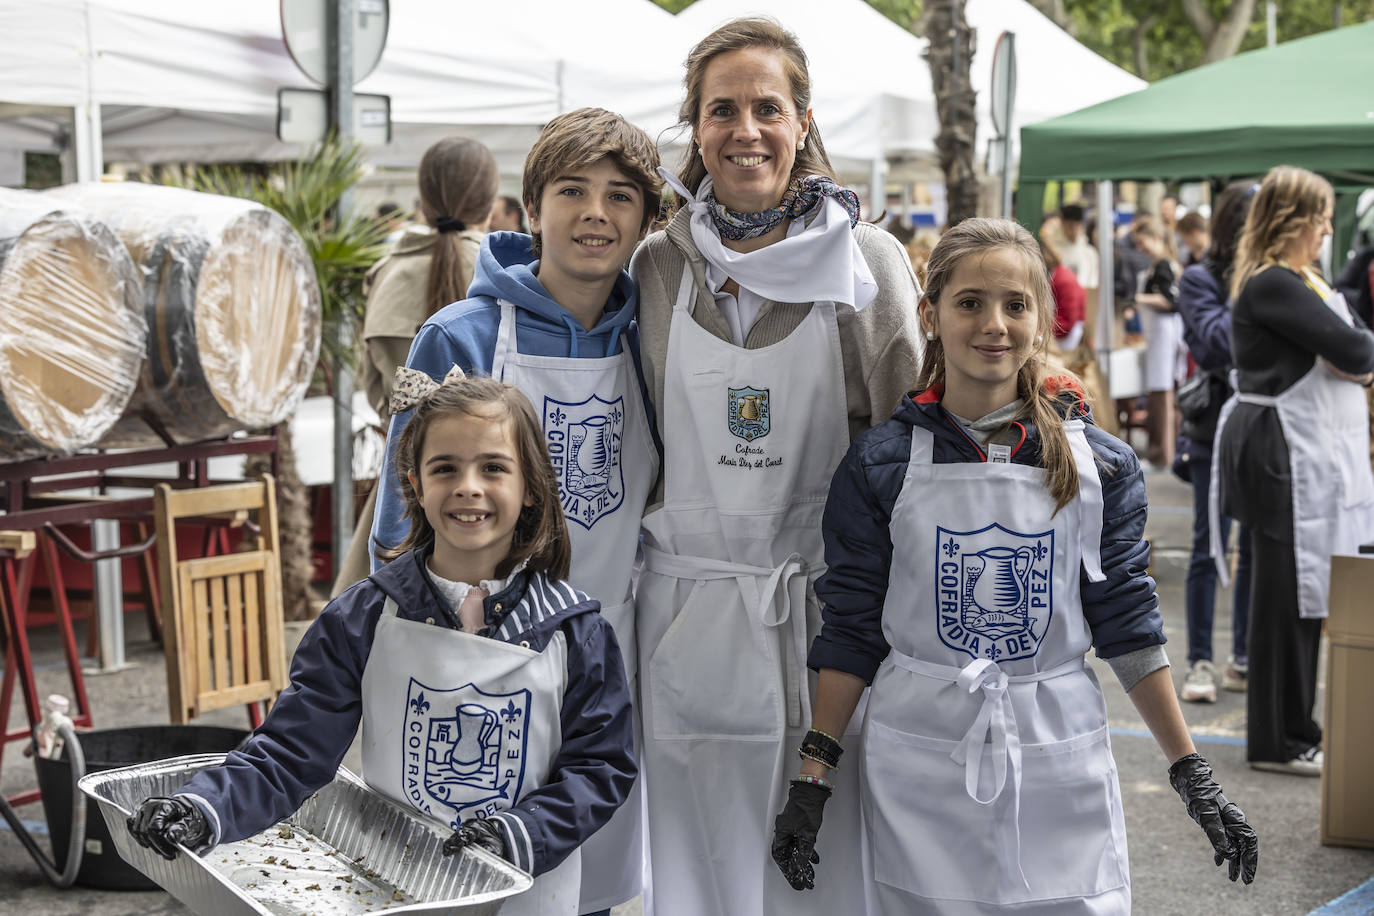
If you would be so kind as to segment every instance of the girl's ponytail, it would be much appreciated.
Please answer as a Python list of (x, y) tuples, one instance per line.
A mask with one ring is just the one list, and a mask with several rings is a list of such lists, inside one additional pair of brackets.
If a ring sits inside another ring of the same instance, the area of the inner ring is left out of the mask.
[(478, 229), (487, 226), (499, 187), (498, 164), (488, 148), (477, 140), (450, 136), (428, 147), (422, 158), (418, 172), (421, 211), (427, 223), (437, 234), (427, 283), (426, 300), (429, 316), (448, 304), (465, 298), (472, 276), (463, 270), (458, 233), (466, 229)]

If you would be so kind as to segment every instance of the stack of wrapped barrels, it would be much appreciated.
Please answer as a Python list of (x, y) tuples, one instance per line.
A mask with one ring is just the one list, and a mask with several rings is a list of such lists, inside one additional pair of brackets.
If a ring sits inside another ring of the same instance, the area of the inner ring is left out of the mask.
[(313, 266), (301, 238), (278, 213), (249, 201), (160, 186), (122, 183), (73, 185), (41, 193), (0, 189), (0, 462), (63, 455), (90, 448), (152, 448), (193, 443), (276, 425), (293, 415), (311, 380), (320, 345), (321, 300)]

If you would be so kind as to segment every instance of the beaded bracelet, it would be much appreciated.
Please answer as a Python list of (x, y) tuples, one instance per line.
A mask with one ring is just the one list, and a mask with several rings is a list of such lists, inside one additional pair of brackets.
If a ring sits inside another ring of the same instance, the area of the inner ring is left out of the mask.
[(814, 752), (816, 748), (809, 746), (803, 746), (798, 748), (799, 757), (803, 759), (808, 759), (820, 763), (831, 770), (837, 771), (840, 769), (837, 762), (833, 759), (828, 759)]
[(833, 791), (834, 787), (832, 783), (820, 777), (805, 775), (798, 775), (790, 781), (794, 783), (803, 783), (820, 787), (829, 791)]

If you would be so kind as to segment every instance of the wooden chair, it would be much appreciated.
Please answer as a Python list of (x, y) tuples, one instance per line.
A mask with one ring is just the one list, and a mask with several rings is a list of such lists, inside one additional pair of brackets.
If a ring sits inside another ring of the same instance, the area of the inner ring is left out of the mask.
[[(178, 490), (161, 483), (154, 492), (160, 590), (171, 721), (181, 725), (207, 711), (247, 703), (254, 728), (261, 722), (260, 702), (269, 707), (287, 684), (274, 479), (266, 475), (256, 482)], [(254, 512), (258, 529), (256, 550), (183, 560), (178, 558), (175, 532), (178, 519), (228, 518), (232, 524), (244, 524)]]

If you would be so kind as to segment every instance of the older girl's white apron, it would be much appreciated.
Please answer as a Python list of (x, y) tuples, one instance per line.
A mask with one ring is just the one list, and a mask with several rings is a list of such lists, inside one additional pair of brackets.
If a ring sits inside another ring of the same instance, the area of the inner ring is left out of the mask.
[[(602, 602), (602, 613), (617, 634), (632, 692), (638, 663), (631, 582), (638, 546), (640, 520), (658, 470), (658, 451), (654, 444), (637, 375), (628, 348), (611, 357), (549, 357), (524, 354), (518, 350), (515, 306), (503, 300), (491, 376), (516, 386), (531, 400), (539, 417), (555, 471), (572, 548), (570, 584)], [(642, 801), (638, 779), (628, 797), (609, 822), (581, 846), (583, 871), (581, 913), (592, 912), (625, 902), (640, 893), (643, 873)]]
[[(557, 632), (543, 652), (448, 628), (399, 618), (394, 600), (388, 597), (378, 622), (372, 649), (362, 680), (362, 776), (369, 786), (432, 817), (452, 829), (468, 819), (507, 810), (526, 794), (545, 783), (560, 746), (562, 702), (566, 687), (567, 648), (562, 632)], [(531, 890), (505, 902), (502, 916), (578, 916), (580, 856), (576, 849), (562, 864), (536, 879)], [(515, 863), (529, 871), (529, 862)]]
[[(790, 336), (768, 347), (744, 350), (710, 335), (692, 319), (696, 287), (685, 267), (671, 323), (665, 369), (665, 503), (644, 520), (645, 571), (637, 593), (643, 700), (644, 748), (654, 903), (657, 916), (767, 916), (852, 912), (861, 895), (857, 805), (835, 805), (821, 837), (817, 888), (801, 894), (788, 885), (769, 856), (773, 819), (784, 803), (788, 778), (800, 767), (796, 750), (810, 722), (814, 680), (806, 669), (806, 653), (821, 622), (812, 584), (823, 571), (821, 519), (831, 478), (848, 445), (848, 428), (839, 337), (833, 302), (817, 302)], [(851, 735), (836, 792), (852, 801), (857, 797), (858, 743)]]
[[(1214, 443), (1208, 511), (1212, 527), (1211, 550), (1224, 586), (1230, 583), (1219, 535), (1220, 495), (1220, 444), (1223, 431), (1237, 403), (1249, 403), (1276, 409), (1290, 458), (1294, 548), (1298, 590), (1298, 611), (1301, 618), (1325, 618), (1328, 611), (1330, 560), (1333, 554), (1356, 553), (1359, 545), (1374, 538), (1374, 475), (1371, 471), (1367, 403), (1363, 386), (1336, 376), (1318, 359), (1304, 376), (1276, 397), (1238, 391), (1224, 404), (1218, 420)], [(1304, 275), (1310, 287), (1324, 297), (1324, 303), (1350, 326), (1355, 321), (1342, 295)], [(1237, 388), (1237, 375), (1233, 369), (1232, 386)]]
[(933, 463), (933, 435), (920, 427), (913, 431), (910, 463), (890, 523), (894, 558), (882, 617), (884, 634), (892, 648), (872, 684), (863, 733), (864, 853), (868, 914), (1125, 914), (1131, 910), (1124, 821), (1101, 689), (1083, 659), (1092, 639), (1080, 602), (1080, 571), (1100, 582), (1101, 485), (1081, 419), (1065, 424), (1080, 479), (1079, 495), (1056, 514), (1043, 468), (1007, 463)]

